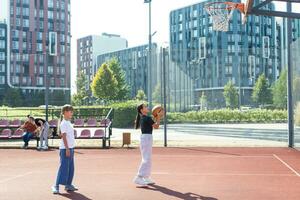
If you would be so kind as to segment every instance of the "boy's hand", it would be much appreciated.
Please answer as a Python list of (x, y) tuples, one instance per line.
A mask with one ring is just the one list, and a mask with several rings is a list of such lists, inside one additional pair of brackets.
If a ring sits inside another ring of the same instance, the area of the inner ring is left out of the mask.
[(70, 157), (70, 149), (66, 149), (66, 157)]

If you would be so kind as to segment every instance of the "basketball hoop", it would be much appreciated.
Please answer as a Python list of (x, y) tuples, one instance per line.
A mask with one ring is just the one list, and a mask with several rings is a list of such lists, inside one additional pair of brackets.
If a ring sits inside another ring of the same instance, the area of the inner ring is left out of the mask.
[(213, 30), (217, 31), (221, 31), (226, 32), (229, 30), (229, 22), (233, 15), (235, 9), (239, 10), (239, 11), (244, 14), (244, 5), (243, 3), (223, 2), (213, 2), (205, 5), (205, 8), (206, 10), (212, 18), (213, 26)]

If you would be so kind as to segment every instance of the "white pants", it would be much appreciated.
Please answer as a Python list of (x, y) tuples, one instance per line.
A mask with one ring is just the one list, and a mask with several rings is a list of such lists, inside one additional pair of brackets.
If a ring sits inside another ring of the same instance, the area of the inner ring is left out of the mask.
[(141, 134), (140, 143), (140, 149), (142, 157), (142, 159), (138, 172), (138, 176), (141, 177), (150, 177), (151, 173), (152, 161), (152, 149), (153, 139), (152, 134)]
[(48, 138), (49, 126), (48, 122), (45, 122), (43, 129), (40, 135), (40, 147), (44, 146), (48, 146)]

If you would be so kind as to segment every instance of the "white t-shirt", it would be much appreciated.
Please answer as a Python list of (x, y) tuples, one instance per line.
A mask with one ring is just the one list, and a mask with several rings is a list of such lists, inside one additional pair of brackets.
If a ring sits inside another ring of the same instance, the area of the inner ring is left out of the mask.
[[(61, 122), (60, 127), (60, 131), (61, 133), (65, 133), (66, 135), (66, 137), (69, 149), (70, 148), (74, 148), (75, 146), (75, 141), (74, 130), (73, 126), (70, 121), (68, 121), (64, 119)], [(65, 149), (65, 146), (63, 140), (61, 139), (60, 147), (58, 148), (62, 149)]]

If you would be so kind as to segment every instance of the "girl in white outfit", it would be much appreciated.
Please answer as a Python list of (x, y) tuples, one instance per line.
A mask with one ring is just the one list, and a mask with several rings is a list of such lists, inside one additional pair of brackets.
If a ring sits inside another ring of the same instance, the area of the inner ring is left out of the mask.
[(140, 142), (140, 149), (142, 157), (142, 159), (137, 175), (134, 180), (134, 184), (145, 186), (145, 185), (154, 184), (154, 183), (155, 182), (150, 179), (151, 174), (152, 156), (152, 148), (153, 138), (152, 136), (153, 128), (157, 129), (159, 128), (160, 118), (158, 117), (154, 120), (150, 117), (148, 116), (149, 110), (146, 105), (142, 104), (137, 107), (137, 112), (138, 112), (136, 120), (136, 129), (141, 128), (141, 133), (142, 131)]

